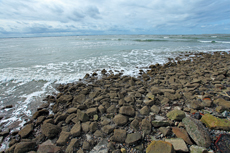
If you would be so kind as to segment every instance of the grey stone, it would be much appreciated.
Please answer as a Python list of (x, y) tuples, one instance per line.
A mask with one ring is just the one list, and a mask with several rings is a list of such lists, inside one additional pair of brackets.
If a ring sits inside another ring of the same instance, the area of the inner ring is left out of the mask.
[(191, 138), (195, 141), (198, 146), (199, 144), (199, 146), (208, 148), (211, 144), (211, 140), (209, 134), (206, 130), (202, 123), (198, 120), (194, 119), (190, 117), (185, 117), (182, 121), (182, 122), (185, 126), (187, 131)]

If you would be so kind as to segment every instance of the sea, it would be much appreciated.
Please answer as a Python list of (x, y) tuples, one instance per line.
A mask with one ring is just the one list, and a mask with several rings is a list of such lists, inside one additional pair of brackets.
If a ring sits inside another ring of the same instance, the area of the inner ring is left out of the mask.
[[(91, 74), (97, 71), (99, 75), (102, 69), (115, 72), (122, 71), (124, 75), (137, 76), (140, 69), (146, 70), (149, 65), (158, 63), (162, 64), (168, 61), (168, 58), (176, 58), (180, 53), (191, 52), (201, 52), (230, 51), (230, 34), (218, 34), (214, 35), (105, 35), (83, 36), (42, 37), (14, 38), (0, 38), (0, 116), (4, 117), (0, 120), (1, 130), (4, 130), (10, 127), (20, 127), (26, 122), (43, 102), (42, 100), (48, 95), (59, 92), (54, 88), (59, 84), (63, 84), (76, 82), (83, 78), (86, 73)], [(14, 106), (11, 108), (1, 109), (2, 108), (10, 105)]]

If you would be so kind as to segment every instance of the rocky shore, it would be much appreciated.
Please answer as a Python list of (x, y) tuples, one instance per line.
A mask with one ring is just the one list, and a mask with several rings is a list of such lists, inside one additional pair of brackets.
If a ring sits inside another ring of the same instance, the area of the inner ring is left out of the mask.
[(10, 141), (8, 149), (3, 152), (10, 153), (59, 153), (63, 152), (68, 153), (81, 153), (85, 152), (96, 153), (140, 153), (144, 152), (151, 153), (167, 153), (184, 152), (199, 153), (230, 152), (230, 137), (229, 133), (230, 129), (230, 54), (227, 52), (215, 52), (213, 53), (188, 53), (182, 54), (163, 65), (150, 65), (148, 71), (141, 70), (138, 77), (123, 76), (121, 71), (116, 74), (102, 70), (100, 74), (94, 73), (91, 75), (87, 74), (82, 81), (74, 83), (56, 86), (60, 93), (48, 96), (44, 99), (44, 104), (37, 109), (30, 121), (23, 126), (20, 131), (1, 131), (0, 136), (1, 143), (7, 137)]

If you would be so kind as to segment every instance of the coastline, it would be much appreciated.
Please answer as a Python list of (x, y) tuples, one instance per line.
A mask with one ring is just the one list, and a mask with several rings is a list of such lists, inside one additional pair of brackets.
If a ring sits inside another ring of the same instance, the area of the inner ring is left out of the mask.
[[(199, 122), (198, 118), (193, 116), (202, 113), (202, 117), (210, 112), (213, 117), (224, 118), (229, 122), (228, 115), (224, 116), (222, 112), (229, 111), (230, 107), (228, 103), (230, 100), (228, 93), (230, 90), (230, 72), (228, 71), (230, 67), (230, 57), (229, 52), (214, 52), (213, 54), (209, 53), (186, 53), (174, 59), (169, 59), (169, 62), (162, 65), (157, 64), (149, 66), (149, 70), (145, 72), (141, 70), (138, 77), (123, 76), (122, 73), (112, 74), (105, 70), (101, 71), (102, 77), (98, 79), (96, 72), (89, 76), (87, 73), (83, 80), (88, 83), (72, 83), (58, 86), (59, 94), (47, 96), (45, 100), (47, 103), (40, 107), (29, 122), (27, 122), (21, 130), (7, 133), (0, 135), (4, 138), (8, 137), (10, 140), (10, 147), (6, 152), (14, 151), (19, 152), (23, 149), (28, 149), (24, 152), (33, 151), (37, 151), (47, 145), (40, 145), (44, 142), (50, 139), (49, 146), (52, 142), (54, 148), (60, 151), (67, 152), (80, 152), (84, 150), (86, 152), (92, 151), (94, 146), (97, 146), (99, 142), (107, 146), (103, 149), (111, 152), (125, 150), (128, 152), (142, 152), (154, 145), (150, 145), (157, 140), (171, 139), (176, 138), (176, 133), (174, 129), (179, 126), (187, 131), (192, 138), (191, 134), (184, 118), (192, 118)], [(230, 130), (230, 124), (225, 127), (227, 128), (219, 127), (214, 130), (206, 125), (210, 125), (203, 118), (203, 123), (208, 127), (207, 131), (210, 135), (209, 139), (205, 145), (197, 143), (195, 137), (192, 141), (199, 146), (205, 147), (208, 150), (215, 150), (219, 149), (214, 145), (217, 139), (215, 137)], [(181, 119), (171, 117), (168, 113), (174, 110), (181, 110), (184, 114)], [(187, 149), (191, 148), (191, 144), (186, 144)], [(179, 60), (185, 57), (189, 58), (186, 60)], [(164, 145), (166, 141), (158, 141)], [(172, 143), (166, 143), (170, 147)], [(175, 150), (175, 146), (170, 149)], [(53, 115), (50, 109), (52, 109)]]

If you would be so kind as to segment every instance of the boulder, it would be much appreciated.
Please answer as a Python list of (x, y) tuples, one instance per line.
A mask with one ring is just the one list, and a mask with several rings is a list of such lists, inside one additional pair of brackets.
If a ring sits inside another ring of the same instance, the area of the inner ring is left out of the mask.
[(187, 144), (192, 145), (193, 144), (190, 138), (189, 137), (189, 136), (186, 130), (182, 128), (174, 127), (172, 127), (172, 131), (178, 138), (182, 138)]
[(149, 115), (150, 110), (149, 110), (148, 106), (144, 106), (140, 111), (140, 114), (145, 115)]
[(190, 153), (208, 153), (208, 151), (205, 147), (195, 146), (197, 145), (192, 145), (190, 148)]
[(102, 139), (90, 152), (91, 153), (107, 153), (108, 151), (108, 146), (107, 148), (108, 142), (109, 141), (105, 138), (106, 139)]
[(90, 132), (92, 132), (92, 133), (96, 131), (98, 128), (98, 123), (96, 122), (92, 122), (89, 127)]
[(17, 144), (16, 145), (16, 146), (14, 150), (14, 153), (23, 153), (31, 151), (35, 151), (36, 149), (36, 143), (34, 142), (21, 142)]
[(79, 122), (75, 124), (72, 128), (70, 132), (73, 137), (77, 137), (80, 136), (82, 127), (81, 128), (81, 123)]
[(150, 134), (152, 127), (151, 123), (146, 119), (143, 119), (141, 124), (141, 128), (143, 132), (143, 133), (147, 135), (148, 134)]
[(69, 124), (71, 120), (77, 116), (77, 114), (75, 113), (71, 113), (73, 114), (68, 115), (65, 120), (66, 123)]
[(174, 148), (172, 144), (161, 140), (157, 141), (152, 141), (148, 146), (146, 149), (146, 153), (175, 153), (175, 152)]
[(101, 128), (102, 132), (108, 135), (110, 133), (114, 130), (115, 126), (116, 125), (106, 125)]
[(41, 130), (44, 135), (49, 138), (52, 138), (58, 136), (58, 135), (61, 131), (61, 128), (59, 126), (49, 123), (45, 123), (47, 124), (43, 124), (41, 127)]
[(86, 98), (84, 94), (80, 94), (75, 96), (74, 95), (73, 104), (82, 104), (85, 100)]
[(78, 147), (80, 143), (78, 139), (74, 138), (72, 139), (71, 140), (65, 151), (65, 153), (73, 153), (77, 147)]
[(74, 107), (70, 108), (66, 111), (66, 112), (70, 114), (75, 113), (76, 113), (78, 109)]
[(57, 100), (58, 103), (66, 103), (71, 102), (73, 98), (72, 95), (64, 95), (60, 96)]
[(87, 109), (86, 113), (88, 116), (92, 116), (96, 114), (97, 114), (97, 107), (93, 107), (95, 108), (91, 108)]
[(160, 107), (156, 105), (153, 105), (150, 109), (153, 113), (158, 114), (159, 114), (160, 110)]
[(77, 117), (80, 121), (85, 122), (89, 120), (89, 116), (84, 112), (79, 110), (77, 112)]
[(165, 127), (170, 125), (171, 124), (167, 121), (161, 120), (155, 120), (151, 122), (154, 128), (155, 127), (156, 128), (164, 126)]
[(43, 110), (40, 110), (34, 113), (32, 117), (33, 119), (37, 119), (37, 117), (41, 116), (45, 116), (49, 115), (49, 111), (45, 109), (41, 109)]
[(87, 122), (83, 123), (82, 124), (82, 130), (85, 134), (86, 133), (89, 131), (90, 121)]
[(189, 152), (189, 150), (186, 144), (183, 139), (179, 138), (174, 138), (170, 139), (165, 139), (165, 141), (172, 144), (174, 148), (175, 151), (180, 152)]
[(128, 145), (132, 145), (136, 143), (140, 140), (141, 140), (142, 137), (140, 133), (130, 133), (132, 134), (128, 134), (126, 138), (125, 143), (130, 144)]
[(107, 113), (117, 113), (117, 110), (116, 105), (112, 105), (107, 109)]
[(128, 118), (126, 116), (119, 114), (115, 116), (113, 120), (116, 125), (123, 125), (127, 123), (128, 122)]
[(195, 141), (198, 146), (204, 147), (208, 148), (211, 144), (211, 140), (209, 134), (206, 130), (202, 123), (198, 120), (194, 119), (190, 117), (185, 117), (182, 121), (182, 122), (185, 126), (187, 131), (191, 138)]
[(23, 129), (19, 131), (19, 136), (20, 134), (21, 138), (25, 138), (26, 137), (33, 131), (33, 124), (32, 123), (27, 125), (23, 128)]
[(52, 141), (50, 140), (48, 140), (46, 141), (40, 145), (39, 146), (37, 152), (38, 153), (59, 153), (61, 149), (61, 148), (52, 143)]
[(211, 129), (220, 130), (230, 131), (230, 121), (226, 119), (222, 119), (215, 117), (210, 114), (206, 114), (202, 116), (201, 121), (202, 122), (209, 128)]
[(120, 142), (121, 143), (125, 142), (126, 136), (126, 130), (120, 129), (115, 129), (114, 132), (114, 134), (111, 138), (112, 141)]
[(222, 106), (227, 109), (230, 110), (230, 101), (227, 101), (221, 98), (220, 98), (216, 100), (215, 99), (214, 103), (220, 106)]
[(62, 131), (60, 134), (59, 138), (56, 143), (58, 146), (62, 146), (66, 144), (69, 138), (70, 134), (70, 132), (66, 132)]
[(185, 113), (183, 111), (179, 110), (173, 110), (169, 112), (168, 112), (166, 116), (170, 119), (173, 120), (181, 121), (185, 116)]
[(169, 134), (171, 130), (168, 128), (164, 127), (160, 127), (159, 130), (164, 136), (170, 135)]
[(119, 113), (124, 115), (133, 116), (135, 115), (135, 111), (133, 107), (131, 106), (123, 106), (119, 109)]

